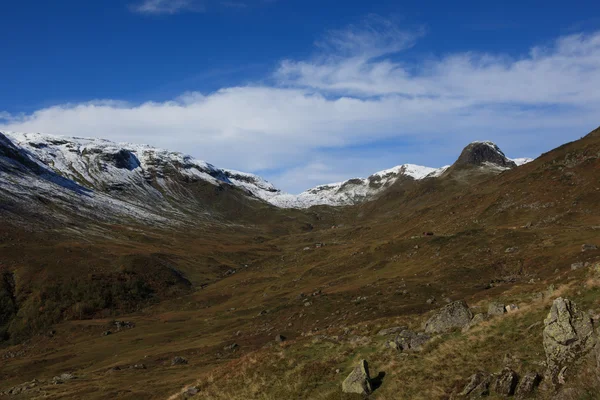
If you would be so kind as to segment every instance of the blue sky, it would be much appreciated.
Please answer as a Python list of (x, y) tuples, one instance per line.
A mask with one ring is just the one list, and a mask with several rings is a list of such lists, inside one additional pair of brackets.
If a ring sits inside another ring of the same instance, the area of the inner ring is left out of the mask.
[(600, 124), (600, 4), (595, 1), (507, 1), (503, 2), (274, 0), (56, 0), (0, 1), (2, 21), (0, 76), (0, 129), (107, 138), (113, 140), (145, 143), (188, 153), (222, 167), (258, 173), (285, 190), (297, 192), (318, 184), (347, 179), (408, 162), (436, 167), (453, 162), (464, 145), (473, 140), (494, 140), (511, 157), (535, 156), (562, 143), (579, 137)]

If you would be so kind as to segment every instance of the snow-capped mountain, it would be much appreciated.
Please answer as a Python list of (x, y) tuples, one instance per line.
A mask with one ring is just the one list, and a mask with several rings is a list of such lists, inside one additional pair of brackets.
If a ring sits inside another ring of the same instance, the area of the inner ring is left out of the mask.
[[(151, 146), (112, 142), (107, 140), (57, 136), (35, 133), (0, 132), (0, 188), (5, 196), (16, 201), (25, 198), (49, 198), (66, 206), (77, 208), (76, 204), (83, 204), (87, 207), (108, 214), (128, 215), (139, 219), (164, 220), (166, 215), (184, 215), (187, 211), (211, 213), (204, 198), (196, 193), (199, 184), (205, 192), (212, 186), (217, 192), (229, 188), (254, 201), (262, 200), (281, 208), (306, 208), (316, 205), (351, 205), (372, 199), (400, 180), (419, 180), (443, 176), (450, 167), (434, 168), (406, 164), (378, 172), (366, 178), (355, 178), (342, 182), (318, 186), (296, 195), (282, 192), (267, 181), (254, 174), (218, 168), (208, 163), (180, 153), (155, 148)], [(493, 142), (474, 142), (465, 148), (455, 165), (470, 164), (494, 171), (501, 171), (529, 161), (525, 159), (509, 160)]]

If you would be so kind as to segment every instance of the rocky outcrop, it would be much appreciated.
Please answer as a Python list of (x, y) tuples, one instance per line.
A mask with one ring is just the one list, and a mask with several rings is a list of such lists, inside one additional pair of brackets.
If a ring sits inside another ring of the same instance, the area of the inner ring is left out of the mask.
[(473, 165), (480, 166), (486, 163), (493, 164), (505, 168), (514, 168), (518, 165), (513, 161), (507, 158), (497, 145), (491, 142), (473, 142), (464, 148), (455, 165)]
[(565, 371), (568, 367), (590, 351), (595, 346), (597, 339), (594, 332), (591, 318), (586, 314), (578, 310), (575, 303), (567, 299), (557, 298), (554, 302), (548, 315), (544, 321), (543, 342), (546, 355), (548, 370), (548, 375), (553, 385), (562, 384)]
[(342, 391), (345, 393), (353, 393), (363, 395), (367, 395), (372, 393), (373, 389), (371, 383), (371, 379), (369, 373), (368, 364), (366, 360), (361, 360), (358, 364), (343, 382), (342, 385)]
[(433, 316), (424, 324), (424, 329), (426, 333), (440, 333), (447, 332), (453, 329), (457, 328), (461, 329), (468, 325), (472, 319), (473, 315), (467, 304), (461, 300), (448, 304), (435, 312)]

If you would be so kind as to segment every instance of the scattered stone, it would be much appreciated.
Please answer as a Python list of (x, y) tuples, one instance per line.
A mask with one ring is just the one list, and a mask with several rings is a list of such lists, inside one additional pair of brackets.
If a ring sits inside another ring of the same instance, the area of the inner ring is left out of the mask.
[(466, 332), (473, 327), (487, 320), (488, 317), (485, 314), (481, 313), (477, 313), (472, 319), (462, 330), (463, 333)]
[(285, 341), (286, 339), (286, 337), (280, 334), (278, 334), (277, 336), (276, 334), (275, 340), (276, 342), (280, 342), (280, 343)]
[(519, 247), (510, 247), (505, 250), (505, 253), (515, 253), (519, 251)]
[(505, 307), (506, 312), (508, 313), (513, 312), (519, 309), (519, 307), (518, 306), (514, 304), (510, 304)]
[(589, 251), (597, 250), (598, 248), (596, 245), (592, 244), (584, 244), (581, 246), (581, 250), (582, 252)]
[(308, 307), (312, 305), (312, 302), (308, 301), (303, 304), (305, 305), (303, 306)]
[(33, 381), (23, 383), (13, 387), (1, 393), (3, 395), (11, 395), (16, 396), (28, 392), (34, 392), (32, 391), (40, 392), (39, 385), (43, 383), (35, 379), (31, 380)]
[(425, 302), (428, 304), (433, 304), (435, 302), (435, 298), (433, 297), (431, 298), (430, 298)]
[(114, 321), (112, 325), (114, 325), (117, 331), (119, 331), (125, 329), (131, 329), (135, 327), (135, 323), (128, 321)]
[(437, 310), (434, 314), (424, 325), (424, 329), (426, 333), (441, 333), (449, 331), (455, 328), (461, 328), (461, 329), (469, 323), (473, 317), (473, 315), (468, 306), (464, 301), (460, 300), (449, 304)]
[(226, 351), (234, 351), (240, 346), (236, 343), (233, 343), (233, 344), (225, 346), (223, 349)]
[(180, 356), (177, 356), (173, 358), (171, 364), (172, 366), (179, 365), (183, 365), (188, 364), (188, 360)]
[(72, 373), (63, 373), (62, 375), (56, 376), (52, 378), (52, 383), (56, 385), (57, 384), (62, 384), (66, 382), (76, 378)]
[(460, 396), (467, 396), (471, 398), (475, 398), (488, 396), (490, 391), (489, 390), (491, 382), (491, 377), (489, 374), (482, 372), (478, 372), (472, 375), (469, 379), (463, 390), (460, 394)]
[(571, 270), (576, 270), (580, 269), (584, 267), (584, 263), (582, 262), (578, 262), (571, 264)]
[(258, 314), (258, 316), (262, 316), (267, 314), (269, 312), (266, 310), (261, 310)]
[(135, 369), (146, 369), (146, 365), (144, 364), (135, 364), (130, 367), (130, 368)]
[(522, 378), (518, 385), (515, 393), (517, 398), (521, 399), (530, 396), (539, 384), (541, 381), (541, 377), (538, 373), (534, 372), (529, 372)]
[(372, 393), (371, 379), (369, 373), (368, 364), (366, 360), (361, 360), (359, 363), (343, 382), (342, 385), (342, 391), (345, 393), (354, 393), (362, 395), (368, 395)]
[(197, 395), (200, 391), (199, 388), (195, 386), (191, 386), (191, 387), (186, 388), (182, 394), (183, 394), (184, 398), (192, 397)]
[(502, 315), (506, 312), (505, 305), (501, 303), (495, 302), (489, 304), (487, 314), (490, 317), (499, 316), (497, 315)]
[(380, 336), (387, 336), (389, 335), (398, 333), (406, 329), (407, 329), (407, 327), (401, 326), (395, 326), (397, 327), (392, 327), (380, 330), (377, 335)]
[(504, 396), (512, 396), (515, 392), (518, 382), (518, 375), (513, 370), (509, 368), (505, 368), (500, 374), (496, 380), (494, 386), (494, 391), (498, 394)]
[(567, 299), (560, 297), (555, 299), (548, 315), (544, 321), (543, 342), (546, 355), (548, 370), (548, 374), (553, 384), (560, 384), (560, 376), (564, 374), (564, 370), (571, 364), (590, 351), (595, 345), (597, 340), (593, 330), (593, 326), (590, 316), (578, 310), (576, 304)]
[(109, 330), (105, 331), (102, 333), (102, 336), (107, 336), (112, 334), (113, 333)]

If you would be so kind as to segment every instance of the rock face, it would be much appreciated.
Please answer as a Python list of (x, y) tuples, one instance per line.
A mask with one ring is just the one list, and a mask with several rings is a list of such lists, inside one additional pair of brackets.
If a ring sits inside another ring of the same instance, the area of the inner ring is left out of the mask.
[(494, 390), (496, 394), (504, 396), (510, 396), (514, 394), (517, 386), (518, 380), (518, 375), (514, 371), (509, 368), (505, 368), (500, 374), (495, 382), (494, 386)]
[(367, 395), (372, 393), (371, 379), (369, 373), (367, 360), (361, 360), (359, 363), (343, 382), (342, 385), (342, 391), (345, 393), (354, 393), (363, 395)]
[(441, 333), (449, 331), (456, 328), (463, 328), (469, 324), (473, 317), (473, 315), (468, 306), (463, 300), (451, 303), (436, 311), (434, 315), (424, 324), (424, 329), (426, 333)]
[(597, 340), (593, 328), (591, 318), (586, 314), (578, 310), (576, 304), (567, 299), (557, 298), (554, 302), (548, 315), (544, 321), (543, 342), (547, 360), (548, 370), (548, 375), (554, 384), (562, 383), (560, 377), (564, 375), (564, 371), (568, 366), (587, 353), (593, 348)]

